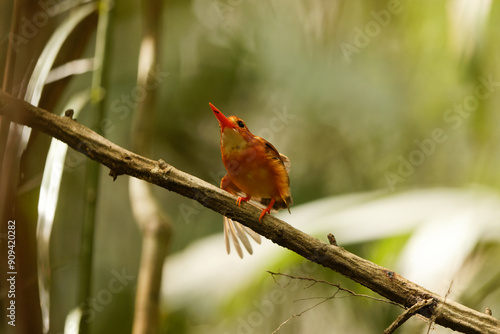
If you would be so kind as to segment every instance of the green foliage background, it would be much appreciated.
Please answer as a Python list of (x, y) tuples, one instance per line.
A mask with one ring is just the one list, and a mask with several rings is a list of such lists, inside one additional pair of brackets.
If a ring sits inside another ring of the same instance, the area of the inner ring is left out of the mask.
[[(168, 1), (164, 5), (159, 79), (154, 88), (159, 94), (152, 159), (162, 159), (182, 170), (217, 185), (224, 171), (220, 158), (218, 125), (207, 103), (211, 102), (226, 114), (242, 117), (252, 132), (269, 140), (292, 161), (291, 182), (295, 208), (332, 197), (381, 190), (388, 197), (410, 190), (448, 187), (458, 192), (485, 187), (497, 197), (500, 185), (500, 133), (498, 129), (500, 122), (499, 2), (490, 1), (294, 1), (212, 0)], [(178, 307), (170, 305), (166, 294), (161, 332), (182, 333), (271, 333), (287, 318), (309, 307), (319, 300), (294, 300), (333, 295), (331, 288), (303, 283), (277, 285), (264, 269), (293, 273), (329, 280), (360, 293), (373, 293), (319, 266), (304, 272), (304, 260), (285, 252), (273, 263), (253, 273), (250, 284), (244, 281), (231, 297), (210, 307), (196, 307), (197, 299), (211, 300), (210, 288), (192, 301), (196, 305)], [(134, 109), (144, 89), (136, 86), (141, 23), (139, 3), (119, 0), (113, 6), (107, 65), (107, 123), (96, 130), (118, 145), (129, 148)], [(75, 305), (85, 160), (69, 151), (51, 240), (52, 274), (51, 333), (62, 333), (67, 314)], [(137, 276), (142, 237), (131, 215), (126, 176), (113, 181), (102, 167), (94, 255), (94, 289), (96, 295), (108, 286), (113, 270)], [(331, 300), (293, 320), (282, 329), (281, 333), (381, 333), (402, 310), (368, 299), (348, 297)], [(498, 221), (488, 240), (479, 236), (461, 271), (471, 267), (485, 282), (470, 280), (456, 296), (459, 302), (480, 310), (487, 306), (499, 314)], [(222, 232), (221, 216), (163, 189), (154, 189), (160, 203), (175, 225), (170, 252), (175, 256), (192, 246), (194, 242)], [(97, 301), (96, 316), (91, 325), (91, 333), (125, 333), (131, 331), (135, 287), (133, 279), (105, 305)], [(398, 235), (376, 236), (344, 246), (350, 251), (392, 269), (412, 232), (407, 231)], [(48, 143), (47, 136), (38, 135), (25, 162), (29, 179), (40, 177)], [(53, 111), (60, 112), (71, 96), (90, 86), (91, 72), (73, 78)], [(21, 195), (22, 207), (35, 221), (39, 187), (35, 185)], [(267, 309), (262, 304), (272, 291), (282, 291), (287, 298)], [(422, 321), (413, 319), (402, 333), (422, 333), (428, 329)], [(84, 109), (77, 121), (90, 124), (90, 110)], [(93, 55), (92, 39), (84, 51), (87, 58)], [(220, 261), (200, 254), (198, 260), (207, 263)], [(228, 270), (235, 271), (246, 263), (247, 257)], [(199, 276), (196, 284), (204, 285), (204, 277)], [(443, 328), (435, 328), (435, 333), (446, 333)], [(189, 273), (177, 272), (177, 279)], [(478, 88), (485, 97), (478, 99)]]

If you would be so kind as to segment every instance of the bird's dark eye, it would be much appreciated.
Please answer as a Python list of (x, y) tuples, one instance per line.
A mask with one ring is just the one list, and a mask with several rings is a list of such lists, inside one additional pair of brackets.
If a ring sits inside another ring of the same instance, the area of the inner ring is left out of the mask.
[(244, 128), (245, 126), (244, 122), (240, 120), (239, 121), (238, 119), (237, 124), (240, 128)]

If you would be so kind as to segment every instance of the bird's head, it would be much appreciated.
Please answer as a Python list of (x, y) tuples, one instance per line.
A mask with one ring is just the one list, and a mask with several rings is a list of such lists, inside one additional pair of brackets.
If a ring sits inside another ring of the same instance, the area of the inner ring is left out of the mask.
[(219, 123), (221, 133), (221, 137), (224, 144), (229, 146), (238, 147), (246, 146), (252, 141), (255, 136), (250, 132), (243, 120), (235, 116), (231, 116), (227, 117), (218, 110), (213, 104), (209, 103), (212, 110)]
[(228, 128), (235, 131), (240, 132), (250, 132), (245, 124), (243, 120), (235, 116), (231, 116), (227, 117), (218, 110), (213, 104), (209, 103), (210, 106), (213, 112), (219, 123), (221, 133), (225, 131), (227, 127)]

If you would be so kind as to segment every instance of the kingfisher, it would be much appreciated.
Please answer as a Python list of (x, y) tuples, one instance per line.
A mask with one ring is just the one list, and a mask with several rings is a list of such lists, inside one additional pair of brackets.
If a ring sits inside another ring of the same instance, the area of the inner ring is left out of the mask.
[[(221, 137), (220, 142), (222, 160), (227, 173), (221, 180), (220, 187), (232, 194), (238, 196), (236, 203), (246, 202), (250, 201), (263, 209), (259, 217), (259, 222), (272, 210), (278, 210), (287, 208), (290, 213), (290, 207), (293, 203), (290, 190), (289, 172), (290, 168), (290, 160), (284, 155), (279, 153), (273, 145), (261, 137), (253, 135), (247, 127), (243, 120), (235, 116), (227, 117), (212, 104), (208, 103), (219, 123)], [(240, 244), (240, 240), (247, 251), (252, 255), (252, 248), (247, 235), (254, 239), (259, 245), (261, 240), (259, 235), (250, 229), (224, 216), (223, 220), (226, 249), (230, 254), (230, 240), (232, 240), (238, 255), (242, 258), (243, 254)]]

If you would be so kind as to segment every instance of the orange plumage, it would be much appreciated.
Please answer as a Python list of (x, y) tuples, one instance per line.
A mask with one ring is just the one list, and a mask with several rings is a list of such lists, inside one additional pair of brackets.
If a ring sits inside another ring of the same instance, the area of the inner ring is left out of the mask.
[[(262, 138), (254, 135), (250, 132), (243, 121), (235, 116), (226, 117), (214, 106), (210, 103), (211, 108), (219, 122), (221, 137), (220, 141), (222, 160), (227, 172), (221, 181), (221, 188), (235, 195), (239, 195), (237, 202), (239, 204), (244, 201), (252, 201), (266, 206), (259, 217), (259, 221), (272, 209), (289, 208), (292, 203), (288, 173), (290, 165), (289, 159), (278, 152), (274, 146)], [(244, 231), (260, 243), (260, 236), (247, 228), (224, 217), (224, 222), (226, 242), (226, 247), (229, 254), (229, 233), (241, 258), (242, 254), (238, 239), (242, 241), (246, 248), (251, 254), (252, 250)]]

